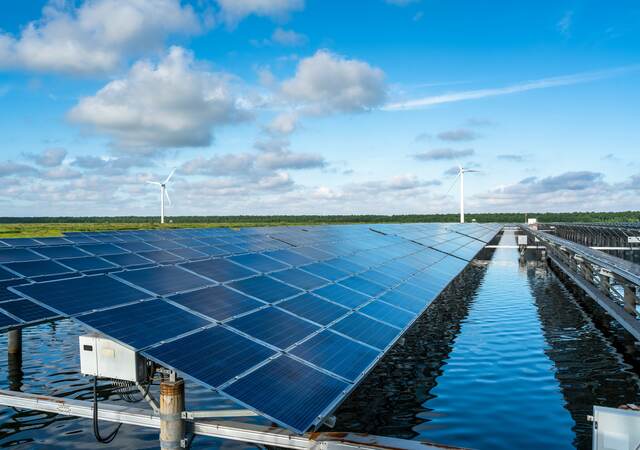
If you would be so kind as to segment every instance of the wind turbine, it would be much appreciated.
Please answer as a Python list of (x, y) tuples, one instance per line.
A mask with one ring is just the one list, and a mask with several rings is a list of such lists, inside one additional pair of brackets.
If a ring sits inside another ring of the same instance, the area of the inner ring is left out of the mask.
[(163, 182), (151, 181), (148, 180), (147, 183), (158, 185), (160, 188), (161, 213), (160, 218), (161, 224), (165, 224), (165, 216), (164, 212), (165, 208), (164, 202), (165, 196), (170, 206), (171, 204), (171, 200), (168, 193), (166, 184), (170, 181), (176, 169), (175, 167), (168, 176)]
[(447, 194), (449, 193), (455, 184), (455, 182), (459, 177), (460, 181), (460, 223), (465, 223), (464, 210), (464, 174), (467, 173), (480, 172), (477, 170), (469, 169), (465, 168), (460, 164), (458, 164), (458, 172), (455, 179), (451, 186), (447, 192)]

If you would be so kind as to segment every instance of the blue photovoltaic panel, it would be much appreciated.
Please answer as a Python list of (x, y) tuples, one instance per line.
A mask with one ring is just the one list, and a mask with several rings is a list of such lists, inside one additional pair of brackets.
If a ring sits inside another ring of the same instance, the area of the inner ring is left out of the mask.
[(340, 306), (310, 294), (306, 293), (286, 301), (279, 303), (278, 307), (286, 310), (299, 316), (324, 326), (347, 314), (349, 310)]
[(418, 286), (411, 283), (404, 283), (394, 288), (397, 292), (414, 297), (420, 300), (425, 302), (429, 302), (434, 299), (442, 288), (444, 288), (444, 285), (440, 285), (433, 288), (430, 287), (429, 290), (424, 289)]
[(95, 329), (116, 339), (125, 344), (137, 349), (141, 349), (150, 345), (166, 340), (211, 324), (210, 322), (159, 299), (141, 302), (129, 305), (84, 315), (79, 319), (84, 323)]
[(360, 274), (359, 276), (379, 285), (386, 287), (387, 289), (391, 288), (400, 283), (400, 280), (397, 279), (375, 270), (370, 270)]
[(239, 315), (258, 308), (265, 305), (264, 303), (222, 286), (220, 285), (175, 295), (168, 299), (199, 313), (220, 321)]
[(426, 301), (421, 301), (414, 297), (408, 296), (394, 290), (392, 290), (382, 295), (379, 299), (385, 302), (390, 304), (407, 310), (415, 313), (419, 313), (424, 309), (426, 305)]
[(331, 328), (352, 338), (377, 348), (382, 349), (386, 348), (396, 337), (401, 331), (390, 326), (366, 317), (357, 313), (353, 313), (331, 326)]
[(138, 267), (148, 265), (153, 265), (156, 263), (143, 257), (136, 254), (130, 253), (123, 253), (125, 254), (109, 255), (103, 256), (102, 258), (116, 265), (123, 267)]
[(215, 259), (188, 263), (182, 264), (182, 267), (218, 282), (225, 282), (249, 277), (256, 274), (256, 272), (238, 265), (226, 259), (219, 258), (221, 259)]
[(222, 244), (217, 246), (219, 248), (223, 250), (228, 254), (235, 254), (244, 253), (246, 250), (241, 247), (231, 244)]
[(34, 239), (30, 238), (6, 238), (1, 240), (6, 244), (15, 247), (31, 247), (40, 245), (40, 243)]
[(229, 325), (246, 334), (279, 348), (284, 349), (301, 340), (310, 334), (316, 331), (319, 327), (275, 308), (269, 307), (230, 321)]
[(40, 261), (36, 261), (24, 262), (5, 264), (6, 267), (16, 272), (25, 277), (35, 277), (67, 273), (73, 272), (70, 269), (50, 260), (44, 260)]
[(207, 254), (192, 248), (180, 248), (171, 250), (171, 252), (185, 259), (190, 260), (204, 259), (210, 257)]
[(325, 330), (293, 348), (290, 353), (321, 368), (325, 369), (350, 381), (355, 381), (375, 359), (379, 355), (378, 351), (328, 330)]
[(69, 234), (71, 235), (66, 235), (65, 238), (66, 239), (71, 242), (78, 244), (93, 243), (97, 243), (97, 240), (87, 236), (84, 236), (76, 234)]
[(145, 352), (150, 357), (169, 367), (182, 372), (213, 388), (221, 385), (274, 355), (275, 351), (224, 328), (215, 326), (161, 345), (150, 349)]
[(71, 242), (68, 240), (62, 237), (40, 237), (36, 239), (39, 243), (49, 246), (60, 245), (70, 244)]
[(163, 250), (159, 250), (155, 251), (141, 252), (138, 254), (143, 257), (151, 260), (159, 264), (173, 263), (183, 261), (183, 258), (182, 258), (167, 251)]
[(301, 269), (326, 279), (330, 281), (335, 281), (342, 278), (348, 276), (348, 273), (344, 272), (326, 264), (322, 263), (315, 263), (299, 267)]
[(2, 248), (0, 251), (0, 263), (21, 262), (26, 261), (41, 260), (45, 258), (32, 252), (27, 249), (21, 248), (14, 249), (12, 248)]
[(282, 271), (270, 273), (270, 276), (284, 282), (292, 285), (301, 289), (308, 290), (320, 287), (328, 283), (326, 280), (294, 268)]
[(95, 271), (113, 269), (118, 267), (114, 265), (105, 260), (98, 257), (92, 256), (86, 256), (86, 257), (63, 259), (57, 260), (61, 263), (75, 270), (83, 272)]
[(307, 257), (291, 251), (283, 249), (265, 253), (268, 256), (293, 266), (297, 266), (313, 262), (313, 260)]
[(106, 308), (147, 298), (148, 294), (127, 285), (106, 275), (97, 275), (19, 286), (14, 288), (22, 294), (67, 315), (72, 315), (97, 309)]
[(268, 303), (272, 303), (301, 293), (302, 291), (296, 288), (292, 287), (266, 276), (258, 276), (233, 282), (228, 285), (246, 294), (257, 298)]
[(27, 281), (23, 279), (14, 279), (12, 280), (8, 280), (0, 281), (0, 301), (8, 300), (12, 299), (19, 298), (19, 295), (15, 294), (15, 293), (8, 290), (9, 287), (27, 283)]
[(86, 244), (78, 246), (78, 248), (93, 255), (98, 256), (109, 255), (121, 253), (126, 253), (126, 251), (112, 244), (108, 243), (104, 243), (100, 244)]
[(88, 254), (84, 252), (73, 246), (66, 245), (64, 246), (42, 247), (35, 249), (35, 251), (49, 258), (55, 259), (64, 258), (84, 257)]
[(116, 276), (128, 282), (159, 295), (164, 295), (198, 288), (212, 284), (210, 281), (175, 266), (160, 266), (151, 268), (120, 272)]
[(383, 286), (381, 286), (358, 276), (354, 276), (340, 281), (340, 285), (341, 284), (350, 288), (371, 296), (376, 296), (385, 291), (387, 289)]
[(256, 271), (265, 273), (266, 272), (270, 272), (287, 268), (288, 266), (282, 263), (260, 254), (246, 254), (230, 257), (229, 259), (237, 263), (250, 268)]
[(132, 242), (119, 243), (118, 246), (130, 252), (136, 252), (150, 251), (157, 250), (157, 248), (145, 242), (139, 241)]
[(10, 326), (19, 324), (21, 322), (19, 322), (0, 311), (0, 329)]
[(11, 279), (18, 278), (19, 276), (1, 267), (0, 268), (0, 281), (8, 280)]
[(366, 268), (359, 265), (345, 258), (337, 258), (326, 261), (327, 264), (340, 270), (344, 272), (354, 274), (366, 270)]
[(374, 300), (374, 301), (366, 305), (359, 310), (360, 312), (376, 319), (397, 327), (399, 328), (403, 328), (409, 324), (414, 319), (415, 315), (407, 311), (399, 309), (385, 303)]
[(210, 246), (207, 246), (203, 247), (198, 247), (197, 249), (198, 251), (206, 254), (209, 256), (214, 257), (226, 255), (228, 253), (223, 250), (216, 247)]
[(364, 295), (358, 292), (348, 289), (343, 286), (335, 284), (332, 284), (314, 291), (314, 293), (332, 301), (350, 308), (355, 308), (365, 303), (370, 300), (370, 297)]
[(297, 247), (292, 250), (294, 251), (314, 260), (323, 260), (331, 258), (335, 256), (330, 253), (315, 248), (309, 247)]
[(29, 300), (23, 299), (18, 300), (10, 301), (0, 303), (0, 307), (14, 316), (17, 317), (25, 322), (33, 322), (56, 317), (59, 315)]
[(154, 241), (152, 245), (155, 247), (165, 250), (171, 251), (171, 250), (180, 248), (184, 248), (184, 246), (174, 241), (168, 240), (161, 240), (157, 241)]
[(281, 424), (301, 433), (307, 430), (324, 413), (349, 385), (341, 380), (334, 378), (286, 356), (280, 356), (223, 389), (224, 393), (256, 409)]

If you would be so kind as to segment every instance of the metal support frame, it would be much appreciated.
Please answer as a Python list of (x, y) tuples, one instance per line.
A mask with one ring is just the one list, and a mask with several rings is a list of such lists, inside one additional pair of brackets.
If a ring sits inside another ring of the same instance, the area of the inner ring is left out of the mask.
[(163, 380), (160, 385), (160, 445), (162, 450), (176, 450), (184, 447), (185, 427), (185, 423), (182, 417), (185, 401), (184, 381), (171, 376), (169, 380)]
[[(185, 429), (194, 434), (246, 443), (292, 449), (307, 450), (404, 449), (411, 450), (452, 449), (455, 447), (443, 446), (422, 441), (415, 441), (364, 434), (333, 432), (318, 432), (299, 435), (281, 428), (228, 421), (184, 420)], [(0, 390), (0, 405), (89, 419), (93, 417), (93, 402), (72, 399)], [(98, 411), (98, 420), (114, 422), (156, 429), (161, 429), (161, 418), (151, 411), (102, 402)]]

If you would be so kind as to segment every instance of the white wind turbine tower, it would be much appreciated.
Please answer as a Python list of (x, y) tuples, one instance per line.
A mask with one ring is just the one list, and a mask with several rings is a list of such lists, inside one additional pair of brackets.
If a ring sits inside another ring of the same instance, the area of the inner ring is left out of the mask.
[(160, 189), (161, 213), (160, 218), (161, 223), (164, 224), (165, 222), (165, 212), (164, 214), (165, 206), (164, 202), (165, 196), (170, 206), (171, 202), (167, 189), (167, 183), (170, 181), (176, 169), (175, 167), (168, 176), (163, 182), (151, 181), (147, 181), (147, 183), (158, 185)]
[(469, 169), (465, 168), (460, 164), (458, 164), (458, 171), (457, 175), (447, 193), (452, 189), (455, 184), (455, 182), (459, 177), (460, 181), (460, 223), (465, 223), (464, 212), (464, 174), (467, 173), (480, 172), (477, 170)]

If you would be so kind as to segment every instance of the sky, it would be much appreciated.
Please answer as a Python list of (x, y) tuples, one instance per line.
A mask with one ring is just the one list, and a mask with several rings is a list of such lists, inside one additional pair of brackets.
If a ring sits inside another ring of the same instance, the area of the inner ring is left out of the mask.
[(640, 4), (636, 1), (506, 1), (448, 0), (30, 0), (4, 4), (0, 25), (0, 216), (156, 215), (159, 211), (159, 188), (147, 181), (162, 181), (175, 168), (167, 189), (171, 198), (168, 215), (339, 214), (401, 214), (450, 213), (458, 212), (458, 165), (479, 171), (464, 175), (466, 212), (616, 211), (640, 209)]

